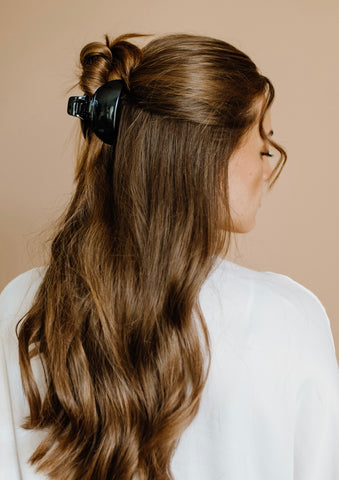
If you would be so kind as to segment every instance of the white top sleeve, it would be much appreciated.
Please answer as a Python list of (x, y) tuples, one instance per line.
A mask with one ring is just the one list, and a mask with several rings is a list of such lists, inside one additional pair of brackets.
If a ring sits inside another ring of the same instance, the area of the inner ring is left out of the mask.
[(8, 372), (8, 368), (5, 356), (3, 340), (0, 336), (0, 478), (5, 480), (9, 479), (17, 480), (21, 479), (20, 466), (17, 453), (17, 447), (15, 435), (15, 423), (12, 409), (9, 385)]
[[(29, 413), (28, 404), (23, 392), (19, 363), (17, 339), (15, 329), (18, 322), (31, 306), (34, 296), (43, 277), (44, 268), (37, 268), (20, 275), (7, 285), (0, 295), (0, 422), (0, 480), (45, 480), (46, 476), (41, 473), (37, 473), (33, 467), (27, 461), (42, 439), (42, 432), (23, 429), (21, 425), (25, 417)], [(39, 371), (39, 366), (35, 371)]]
[(329, 320), (323, 307), (315, 296), (312, 301), (306, 307), (307, 329), (304, 342), (301, 346), (300, 364), (298, 366), (300, 373), (300, 384), (297, 397), (294, 454), (294, 480), (339, 480), (339, 373), (334, 343)]

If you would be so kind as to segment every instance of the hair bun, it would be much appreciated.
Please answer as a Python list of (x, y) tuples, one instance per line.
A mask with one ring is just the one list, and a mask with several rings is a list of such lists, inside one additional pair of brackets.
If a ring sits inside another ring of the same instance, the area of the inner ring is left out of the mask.
[(79, 86), (86, 94), (91, 95), (103, 84), (111, 80), (124, 80), (125, 84), (129, 87), (129, 79), (130, 73), (140, 62), (142, 58), (142, 53), (141, 49), (127, 40), (133, 37), (141, 37), (146, 35), (136, 34), (124, 34), (111, 41), (106, 33), (105, 38), (106, 43), (96, 42), (92, 42), (84, 46), (80, 54), (80, 62), (82, 69), (79, 81)]

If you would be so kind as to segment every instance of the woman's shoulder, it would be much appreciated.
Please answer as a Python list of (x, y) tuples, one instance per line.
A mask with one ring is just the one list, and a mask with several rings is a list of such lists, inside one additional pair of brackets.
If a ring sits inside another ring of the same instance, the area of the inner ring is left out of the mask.
[[(257, 271), (223, 260), (218, 265), (210, 277), (208, 286), (205, 293), (205, 297), (212, 297), (208, 305), (214, 308), (215, 318), (220, 318), (219, 323), (227, 327), (227, 334), (231, 334), (242, 342), (248, 342), (252, 347), (256, 345), (261, 348), (257, 351), (264, 351), (268, 347), (276, 350), (281, 349), (288, 352), (288, 356), (298, 361), (300, 371), (317, 372), (334, 372), (335, 377), (339, 376), (335, 348), (330, 321), (321, 302), (313, 292), (288, 276), (279, 273)], [(207, 314), (209, 309), (204, 309)]]
[(250, 295), (252, 299), (257, 301), (264, 300), (264, 304), (268, 306), (273, 303), (277, 303), (303, 310), (309, 310), (310, 307), (324, 311), (324, 307), (318, 297), (309, 289), (288, 276), (284, 274), (267, 271), (260, 271), (248, 268), (221, 258), (216, 264), (215, 268), (209, 279), (210, 284), (217, 285), (224, 290), (223, 294), (227, 294), (227, 290), (234, 291), (243, 291)]
[(320, 336), (327, 336), (331, 344), (332, 349), (334, 348), (330, 323), (324, 307), (316, 295), (306, 287), (286, 275), (272, 272), (257, 271), (222, 259), (218, 261), (206, 284), (205, 290), (202, 294), (205, 303), (218, 311), (218, 316), (228, 318), (232, 315), (237, 325), (244, 318), (244, 324), (249, 322), (264, 331), (272, 329), (277, 332), (289, 330), (292, 336), (304, 338), (305, 334), (309, 337), (313, 336), (314, 340)]
[(39, 287), (44, 277), (47, 267), (41, 266), (27, 271), (17, 276), (7, 284), (0, 294), (0, 330), (2, 333), (8, 324), (22, 316), (27, 312), (31, 305)]

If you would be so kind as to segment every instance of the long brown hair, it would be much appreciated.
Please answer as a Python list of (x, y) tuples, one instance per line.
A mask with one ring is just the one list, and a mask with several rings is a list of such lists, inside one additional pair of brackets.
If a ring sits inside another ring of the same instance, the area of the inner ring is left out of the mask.
[[(96, 42), (86, 45), (79, 54), (82, 68), (78, 85), (85, 94), (92, 95), (99, 86), (112, 79), (123, 78), (127, 87), (122, 99), (122, 112), (115, 152), (89, 131), (80, 148), (76, 172), (76, 189), (68, 207), (60, 220), (52, 242), (50, 260), (43, 280), (30, 310), (17, 326), (23, 387), (31, 409), (23, 427), (30, 429), (45, 429), (46, 435), (29, 461), (53, 479), (92, 480), (172, 479), (170, 462), (182, 433), (195, 417), (209, 370), (210, 354), (208, 331), (199, 304), (198, 295), (218, 256), (226, 254), (232, 227), (226, 188), (217, 188), (222, 177), (226, 186), (228, 161), (243, 136), (259, 117), (252, 107), (261, 96), (266, 99), (260, 115), (261, 135), (263, 117), (274, 96), (273, 86), (246, 55), (225, 42), (207, 37), (181, 34), (168, 35), (153, 40), (141, 49), (130, 41), (134, 33), (112, 40), (106, 35), (104, 43)], [(38, 354), (45, 368), (46, 392), (39, 392), (31, 366), (31, 359)], [(281, 154), (272, 178), (273, 183), (286, 159), (284, 149), (265, 137)], [(218, 227), (220, 197), (229, 229), (221, 231)]]

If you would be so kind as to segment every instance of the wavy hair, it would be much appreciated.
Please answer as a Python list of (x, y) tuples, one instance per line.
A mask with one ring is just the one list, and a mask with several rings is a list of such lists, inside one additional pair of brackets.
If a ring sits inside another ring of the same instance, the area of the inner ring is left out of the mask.
[[(127, 34), (112, 40), (106, 34), (104, 43), (95, 42), (85, 45), (80, 54), (81, 71), (78, 85), (85, 94), (92, 95), (98, 87), (110, 80), (123, 78), (127, 87), (122, 97), (122, 112), (115, 151), (89, 131), (79, 150), (75, 176), (76, 188), (67, 209), (59, 220), (52, 242), (49, 263), (31, 308), (17, 326), (20, 364), (23, 386), (31, 410), (23, 426), (28, 429), (45, 429), (45, 437), (29, 460), (52, 479), (93, 480), (129, 480), (172, 479), (170, 464), (181, 435), (197, 414), (211, 359), (208, 331), (199, 303), (199, 291), (219, 256), (226, 255), (232, 225), (226, 188), (218, 188), (221, 180), (227, 187), (227, 170), (230, 156), (259, 115), (253, 106), (260, 97), (266, 98), (260, 116), (260, 135), (280, 152), (280, 160), (272, 174), (271, 184), (277, 178), (286, 159), (284, 149), (265, 136), (262, 126), (263, 116), (273, 100), (274, 90), (270, 81), (260, 73), (249, 57), (231, 45), (213, 38), (182, 34), (173, 34), (157, 38), (140, 48), (130, 40), (138, 34)], [(33, 357), (39, 357), (45, 370), (45, 392), (39, 391), (32, 367)], [(219, 229), (220, 198), (228, 228)]]

